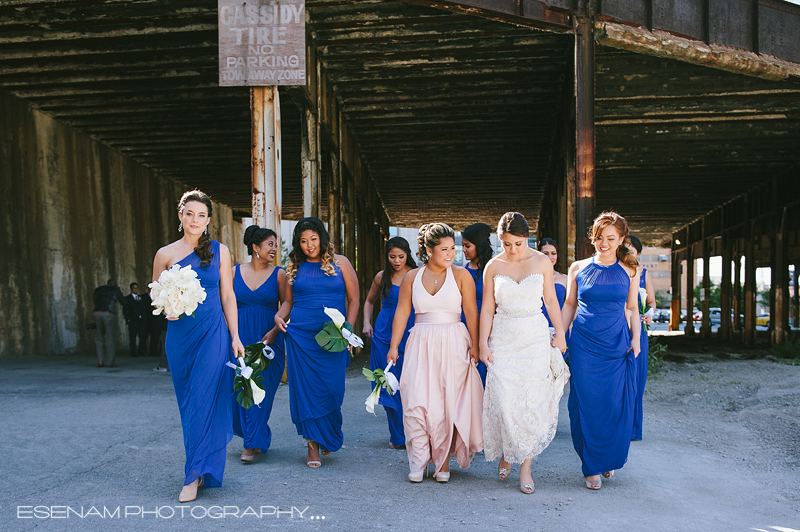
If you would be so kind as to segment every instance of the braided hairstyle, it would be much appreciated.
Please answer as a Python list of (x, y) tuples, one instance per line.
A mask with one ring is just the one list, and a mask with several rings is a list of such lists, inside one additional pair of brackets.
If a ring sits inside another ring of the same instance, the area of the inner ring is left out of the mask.
[(423, 263), (427, 264), (429, 258), (426, 247), (432, 249), (438, 245), (443, 238), (449, 237), (455, 239), (455, 232), (451, 227), (443, 223), (436, 222), (424, 225), (420, 227), (417, 239), (419, 247), (418, 256)]
[(406, 254), (406, 265), (415, 269), (417, 265), (412, 256), (409, 243), (405, 238), (397, 236), (390, 239), (386, 243), (384, 252), (385, 264), (379, 287), (379, 291), (381, 298), (385, 298), (389, 293), (392, 287), (392, 277), (395, 270), (389, 260), (389, 253), (394, 249), (399, 249)]
[(298, 268), (302, 263), (307, 261), (307, 257), (300, 247), (300, 240), (303, 232), (309, 230), (313, 231), (318, 234), (320, 241), (320, 253), (321, 267), (327, 276), (337, 276), (334, 266), (336, 263), (334, 246), (330, 241), (330, 237), (322, 221), (315, 217), (307, 217), (300, 220), (295, 227), (292, 239), (292, 249), (289, 255), (289, 263), (287, 267), (286, 272), (289, 284), (293, 284)]
[[(197, 189), (184, 192), (179, 202), (178, 207), (179, 214), (183, 212), (186, 203), (193, 201), (203, 203), (207, 208), (209, 220), (212, 216), (213, 206), (211, 199), (204, 193)], [(194, 251), (201, 260), (201, 268), (205, 269), (211, 262), (214, 256), (211, 250), (211, 238), (206, 229), (199, 238), (197, 247), (194, 248)]]
[(493, 256), (493, 251), (490, 240), (491, 231), (491, 227), (484, 223), (475, 223), (465, 228), (462, 234), (462, 244), (464, 238), (476, 246), (478, 266), (477, 276), (482, 277), (483, 271), (486, 265)]
[(625, 218), (613, 211), (607, 211), (602, 213), (595, 219), (589, 235), (590, 240), (593, 245), (601, 236), (604, 229), (609, 226), (614, 226), (621, 239), (620, 244), (616, 251), (616, 255), (618, 260), (627, 266), (635, 270), (638, 266), (638, 261), (633, 255), (626, 245), (631, 242), (629, 235), (629, 229)]
[(257, 225), (250, 225), (245, 231), (243, 239), (243, 242), (247, 249), (247, 254), (253, 256), (253, 246), (260, 246), (268, 237), (275, 237), (277, 241), (277, 236), (276, 232), (268, 228), (262, 228)]

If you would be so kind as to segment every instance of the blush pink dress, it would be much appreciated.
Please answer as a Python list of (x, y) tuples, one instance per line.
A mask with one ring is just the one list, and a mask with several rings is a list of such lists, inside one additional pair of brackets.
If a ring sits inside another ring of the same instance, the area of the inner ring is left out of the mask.
[(432, 461), (435, 465), (435, 472), (439, 473), (451, 456), (455, 457), (460, 467), (468, 468), (475, 453), (483, 450), (482, 405), (484, 391), (480, 377), (469, 357), (471, 341), (467, 328), (461, 321), (461, 294), (451, 268), (447, 268), (444, 284), (434, 296), (428, 293), (422, 283), (423, 266), (417, 274), (412, 286), (412, 300), (417, 319), (407, 339), (403, 372), (400, 382), (400, 389), (403, 399), (403, 418), (410, 472), (422, 471)]

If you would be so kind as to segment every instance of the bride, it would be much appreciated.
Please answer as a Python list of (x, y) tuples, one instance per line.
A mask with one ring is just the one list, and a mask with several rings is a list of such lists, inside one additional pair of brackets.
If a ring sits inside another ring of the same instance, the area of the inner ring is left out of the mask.
[[(485, 269), (483, 303), (480, 321), (480, 358), (488, 367), (483, 415), (485, 459), (490, 462), (499, 457), (498, 475), (502, 480), (507, 477), (513, 463), (520, 463), (520, 490), (528, 495), (534, 492), (534, 485), (531, 475), (531, 463), (552, 441), (556, 432), (559, 402), (570, 373), (561, 355), (566, 351), (565, 333), (562, 325), (560, 309), (554, 286), (553, 267), (545, 255), (527, 247), (529, 231), (525, 218), (518, 212), (510, 212), (503, 215), (498, 225), (498, 234), (503, 245), (503, 252), (488, 263)], [(547, 320), (541, 312), (543, 299), (556, 332), (552, 342)]]

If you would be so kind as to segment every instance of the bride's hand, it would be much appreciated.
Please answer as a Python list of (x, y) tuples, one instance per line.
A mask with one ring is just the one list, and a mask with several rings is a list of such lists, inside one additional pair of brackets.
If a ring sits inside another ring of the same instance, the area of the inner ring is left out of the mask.
[(491, 351), (488, 346), (485, 346), (480, 349), (480, 361), (484, 362), (487, 366), (493, 363), (493, 359)]
[(558, 334), (558, 332), (551, 342), (551, 346), (555, 348), (559, 349), (562, 354), (566, 352), (567, 346), (565, 337), (564, 333)]

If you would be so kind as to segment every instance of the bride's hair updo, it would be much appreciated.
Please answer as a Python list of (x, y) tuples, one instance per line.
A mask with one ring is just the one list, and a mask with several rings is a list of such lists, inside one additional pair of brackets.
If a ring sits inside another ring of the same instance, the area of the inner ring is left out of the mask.
[(419, 247), (418, 256), (423, 263), (427, 264), (429, 257), (426, 248), (434, 249), (443, 238), (449, 237), (455, 239), (455, 232), (451, 227), (443, 223), (430, 223), (420, 227), (417, 239)]
[(499, 237), (503, 234), (510, 234), (514, 236), (528, 238), (530, 233), (528, 224), (524, 216), (518, 212), (508, 212), (503, 215), (498, 223), (497, 233)]
[[(200, 190), (196, 189), (185, 192), (180, 199), (178, 207), (178, 211), (182, 214), (185, 206), (187, 202), (196, 201), (202, 203), (207, 207), (209, 220), (212, 216), (213, 206), (211, 199)], [(211, 238), (206, 229), (201, 235), (198, 241), (198, 245), (193, 250), (201, 260), (201, 267), (206, 268), (211, 262), (214, 255), (211, 251)]]
[(286, 272), (289, 284), (293, 284), (298, 268), (302, 263), (307, 261), (307, 257), (300, 247), (300, 241), (303, 232), (310, 230), (318, 234), (320, 242), (320, 255), (321, 267), (327, 276), (337, 276), (334, 266), (336, 262), (334, 245), (330, 242), (330, 237), (322, 221), (315, 217), (307, 217), (300, 220), (295, 227), (292, 240), (292, 249), (289, 255), (289, 263), (287, 267)]
[(613, 226), (620, 237), (620, 244), (616, 251), (616, 256), (620, 262), (633, 269), (638, 267), (638, 261), (629, 250), (626, 244), (630, 243), (629, 233), (629, 229), (625, 218), (613, 211), (608, 211), (602, 213), (596, 218), (590, 231), (589, 237), (592, 244), (599, 238), (606, 227)]

